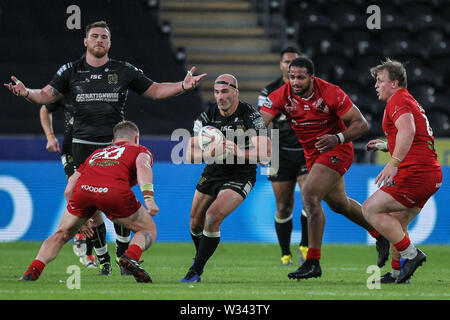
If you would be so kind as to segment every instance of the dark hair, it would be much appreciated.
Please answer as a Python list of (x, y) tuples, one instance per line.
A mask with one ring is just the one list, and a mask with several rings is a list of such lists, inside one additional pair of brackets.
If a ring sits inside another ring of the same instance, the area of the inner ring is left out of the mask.
[(139, 130), (137, 126), (134, 122), (126, 120), (120, 122), (115, 125), (113, 131), (113, 135), (114, 139), (126, 137), (124, 136), (135, 136), (135, 134), (139, 134)]
[(295, 53), (299, 55), (300, 56), (302, 55), (301, 51), (295, 47), (290, 46), (281, 51), (280, 57), (282, 58), (284, 54), (289, 53)]
[(294, 67), (306, 68), (309, 75), (314, 75), (315, 71), (315, 69), (314, 64), (312, 60), (304, 56), (301, 56), (292, 61), (289, 67), (290, 70), (293, 66)]
[(389, 80), (394, 81), (398, 80), (398, 86), (401, 88), (407, 88), (407, 77), (406, 70), (404, 66), (401, 62), (387, 58), (387, 59), (380, 64), (370, 69), (370, 73), (375, 80), (379, 71), (387, 70), (389, 78)]
[(87, 39), (90, 30), (93, 28), (98, 28), (96, 27), (104, 28), (107, 30), (111, 39), (111, 32), (109, 27), (107, 23), (108, 22), (101, 20), (103, 21), (97, 21), (87, 25), (86, 28), (85, 36)]

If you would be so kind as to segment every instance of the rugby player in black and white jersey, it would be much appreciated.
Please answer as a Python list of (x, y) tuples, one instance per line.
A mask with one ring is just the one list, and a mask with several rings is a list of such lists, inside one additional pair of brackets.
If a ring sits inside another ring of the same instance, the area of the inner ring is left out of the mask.
[[(145, 97), (152, 99), (164, 99), (178, 95), (188, 90), (195, 88), (197, 84), (206, 74), (194, 76), (195, 66), (189, 70), (183, 81), (175, 82), (157, 83), (146, 77), (144, 73), (129, 63), (110, 59), (107, 54), (111, 46), (111, 33), (106, 21), (98, 21), (87, 26), (84, 42), (86, 49), (86, 57), (66, 64), (59, 69), (50, 83), (41, 89), (30, 89), (14, 76), (10, 77), (14, 83), (3, 84), (15, 95), (21, 96), (38, 105), (45, 105), (60, 99), (65, 96), (73, 103), (74, 109), (73, 140), (72, 148), (75, 167), (79, 167), (92, 152), (100, 147), (109, 145), (112, 141), (113, 127), (124, 119), (124, 108), (129, 88)], [(106, 243), (106, 230), (102, 216), (99, 211), (94, 217), (93, 227), (94, 231), (93, 241), (97, 256), (101, 265), (100, 274), (105, 275), (111, 275), (111, 265)], [(125, 240), (129, 234), (129, 229), (118, 236)], [(129, 243), (124, 243), (124, 248), (118, 248), (118, 253), (126, 249)]]
[[(301, 191), (308, 172), (303, 148), (291, 126), (286, 120), (286, 116), (280, 112), (273, 120), (273, 129), (279, 129), (279, 164), (277, 169), (270, 165), (268, 180), (271, 181), (276, 203), (275, 224), (275, 229), (280, 247), (281, 251), (281, 266), (287, 266), (292, 264), (292, 256), (290, 248), (292, 229), (293, 231), (293, 214), (296, 184), (298, 184)], [(298, 48), (288, 47), (281, 52), (280, 57), (280, 68), (282, 75), (263, 89), (258, 98), (258, 108), (262, 107), (270, 93), (278, 89), (289, 81), (288, 72), (290, 63), (295, 59), (302, 55)], [(299, 245), (299, 265), (303, 264), (308, 250), (308, 240), (307, 219), (305, 211), (303, 209), (300, 217), (301, 225), (301, 239)]]
[[(202, 113), (196, 121), (194, 127), (194, 137), (190, 138), (188, 150), (186, 154), (187, 161), (191, 163), (200, 163), (206, 160), (208, 164), (205, 168), (197, 185), (192, 204), (190, 223), (190, 233), (196, 249), (194, 262), (181, 282), (200, 282), (204, 267), (208, 260), (212, 256), (220, 242), (220, 226), (224, 219), (240, 205), (248, 195), (255, 183), (256, 177), (257, 163), (267, 163), (270, 159), (270, 139), (267, 135), (267, 130), (260, 113), (249, 104), (239, 101), (239, 93), (237, 79), (229, 74), (222, 74), (215, 80), (214, 93), (216, 104), (211, 106), (207, 111)], [(221, 131), (227, 139), (206, 151), (200, 150), (198, 133), (203, 126), (213, 126)], [(211, 155), (215, 158), (225, 153), (226, 158), (212, 163), (207, 160)]]

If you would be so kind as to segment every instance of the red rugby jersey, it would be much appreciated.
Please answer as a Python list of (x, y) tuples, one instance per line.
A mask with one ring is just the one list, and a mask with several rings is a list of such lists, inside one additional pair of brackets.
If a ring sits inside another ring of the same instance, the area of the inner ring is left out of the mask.
[(395, 93), (388, 102), (385, 108), (383, 119), (382, 127), (387, 139), (391, 156), (395, 148), (396, 138), (398, 130), (395, 126), (395, 121), (403, 114), (409, 113), (413, 114), (416, 131), (414, 139), (411, 148), (401, 163), (399, 167), (405, 167), (413, 165), (425, 165), (433, 167), (440, 167), (434, 147), (434, 140), (432, 128), (430, 126), (424, 110), (408, 91), (407, 89), (402, 88)]
[(288, 122), (295, 132), (299, 140), (303, 145), (306, 157), (321, 153), (315, 148), (316, 138), (326, 134), (336, 134), (343, 131), (347, 128), (340, 117), (350, 110), (353, 105), (353, 103), (346, 93), (339, 87), (319, 78), (314, 77), (314, 88), (312, 96), (306, 99), (301, 98), (292, 93), (289, 83), (288, 83), (271, 93), (261, 109), (275, 116), (280, 112), (285, 114)]
[(129, 188), (133, 186), (137, 183), (136, 162), (137, 156), (141, 153), (147, 153), (151, 158), (151, 165), (153, 165), (153, 154), (145, 146), (131, 144), (127, 142), (119, 142), (107, 147), (96, 150), (91, 155), (80, 167), (77, 171), (82, 174), (76, 184), (87, 184), (95, 186), (110, 186), (119, 187), (123, 186)]

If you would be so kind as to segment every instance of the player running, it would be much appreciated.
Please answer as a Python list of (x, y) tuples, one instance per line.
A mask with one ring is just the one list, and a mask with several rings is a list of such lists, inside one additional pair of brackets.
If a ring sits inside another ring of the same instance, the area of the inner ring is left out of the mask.
[[(268, 99), (260, 110), (267, 126), (281, 111), (286, 117), (304, 148), (308, 170), (308, 176), (303, 186), (302, 195), (304, 208), (307, 214), (308, 226), (309, 247), (306, 260), (296, 271), (289, 273), (288, 278), (301, 279), (322, 276), (322, 271), (320, 265), (322, 241), (325, 223), (325, 217), (321, 202), (325, 201), (333, 211), (338, 212), (365, 229), (377, 240), (378, 266), (383, 266), (388, 259), (389, 251), (389, 242), (383, 237), (365, 220), (359, 203), (347, 196), (345, 189), (344, 173), (351, 167), (354, 156), (352, 141), (360, 137), (368, 128), (367, 122), (359, 110), (345, 93), (339, 87), (314, 76), (314, 64), (308, 57), (299, 57), (290, 64), (289, 71), (289, 82), (269, 95)], [(349, 122), (348, 128), (343, 122)]]
[[(124, 121), (117, 124), (114, 128), (114, 140), (111, 146), (96, 150), (80, 167), (70, 178), (66, 188), (65, 193), (68, 204), (56, 232), (44, 241), (36, 257), (20, 280), (25, 281), (33, 281), (39, 278), (45, 266), (55, 258), (65, 243), (69, 241), (82, 226), (94, 215), (97, 210), (101, 210), (112, 221), (130, 229), (135, 233), (129, 247), (119, 261), (121, 266), (133, 274), (137, 282), (152, 282), (151, 278), (138, 262), (143, 252), (153, 244), (156, 238), (156, 227), (152, 217), (158, 213), (159, 209), (154, 200), (153, 173), (152, 169), (153, 161), (153, 155), (146, 147), (139, 145), (139, 131), (136, 125), (129, 121)], [(141, 205), (131, 189), (137, 182), (140, 187), (144, 198), (146, 209)]]

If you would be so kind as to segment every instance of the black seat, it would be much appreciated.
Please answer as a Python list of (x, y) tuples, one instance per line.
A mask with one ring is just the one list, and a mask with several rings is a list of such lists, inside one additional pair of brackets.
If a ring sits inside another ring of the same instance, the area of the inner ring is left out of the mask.
[(411, 66), (407, 71), (408, 83), (411, 85), (423, 84), (427, 84), (433, 86), (437, 88), (441, 88), (443, 79), (443, 76), (437, 74), (431, 69), (423, 67)]
[(426, 112), (427, 117), (429, 121), (431, 127), (433, 131), (433, 136), (436, 137), (450, 137), (450, 122), (449, 118), (450, 118), (448, 113), (441, 110), (431, 110)]
[(429, 101), (430, 97), (434, 97), (436, 95), (437, 91), (435, 87), (429, 84), (419, 84), (421, 83), (417, 84), (408, 85), (408, 90), (416, 99), (418, 101), (425, 104), (425, 101)]

